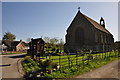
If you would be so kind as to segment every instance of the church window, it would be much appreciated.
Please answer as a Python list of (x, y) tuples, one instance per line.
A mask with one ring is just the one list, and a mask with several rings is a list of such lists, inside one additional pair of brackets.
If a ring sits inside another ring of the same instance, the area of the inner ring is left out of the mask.
[(82, 28), (78, 28), (77, 30), (76, 28), (75, 36), (75, 40), (77, 44), (83, 45), (84, 43), (84, 30)]
[(97, 32), (95, 34), (95, 38), (96, 42), (99, 42), (99, 38), (98, 40), (99, 36)]

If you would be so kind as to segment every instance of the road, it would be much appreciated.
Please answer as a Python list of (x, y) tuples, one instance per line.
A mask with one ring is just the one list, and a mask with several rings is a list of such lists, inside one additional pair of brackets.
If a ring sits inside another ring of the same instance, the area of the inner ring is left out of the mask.
[[(119, 78), (120, 80), (120, 74), (117, 73), (120, 72), (120, 60), (116, 60), (114, 61), (113, 61), (110, 63), (101, 67), (94, 70), (81, 75), (74, 77), (77, 78)], [(118, 66), (118, 64), (119, 64), (119, 65)]]
[(18, 70), (18, 60), (23, 59), (21, 58), (25, 57), (25, 54), (12, 54), (8, 55), (0, 55), (2, 59), (2, 63), (0, 63), (0, 67), (2, 70), (2, 78), (21, 78), (21, 75)]

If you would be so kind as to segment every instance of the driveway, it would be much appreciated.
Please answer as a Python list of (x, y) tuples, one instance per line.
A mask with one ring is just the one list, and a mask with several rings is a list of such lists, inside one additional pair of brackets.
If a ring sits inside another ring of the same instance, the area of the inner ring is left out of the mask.
[[(90, 72), (88, 72), (84, 74), (74, 77), (76, 78), (119, 78), (120, 80), (120, 74), (118, 74), (120, 71), (120, 60), (116, 60), (114, 61), (113, 61), (110, 63), (101, 67)], [(119, 65), (118, 66), (118, 64), (119, 64)]]
[(18, 66), (18, 61), (27, 55), (25, 54), (13, 54), (9, 55), (0, 55), (2, 59), (2, 63), (0, 63), (0, 69), (2, 69), (2, 78), (21, 78), (21, 74), (19, 73)]

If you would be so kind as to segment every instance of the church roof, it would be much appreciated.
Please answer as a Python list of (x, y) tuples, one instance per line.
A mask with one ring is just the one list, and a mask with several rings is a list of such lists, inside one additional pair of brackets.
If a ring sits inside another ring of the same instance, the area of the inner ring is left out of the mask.
[(99, 24), (95, 21), (88, 17), (84, 15), (88, 21), (94, 25), (94, 27), (100, 30), (109, 34), (111, 34), (108, 30)]
[[(81, 13), (93, 26), (98, 29), (106, 33), (111, 34), (108, 30), (95, 21), (85, 15)], [(79, 10), (78, 12), (80, 12)]]

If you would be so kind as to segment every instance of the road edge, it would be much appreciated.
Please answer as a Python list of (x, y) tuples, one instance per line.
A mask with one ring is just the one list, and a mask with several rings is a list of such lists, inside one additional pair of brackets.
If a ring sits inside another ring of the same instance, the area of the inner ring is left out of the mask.
[(18, 71), (20, 74), (21, 78), (23, 78), (25, 74), (23, 70), (22, 63), (21, 63), (23, 59), (19, 59), (17, 62)]

